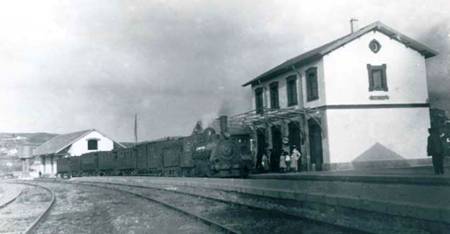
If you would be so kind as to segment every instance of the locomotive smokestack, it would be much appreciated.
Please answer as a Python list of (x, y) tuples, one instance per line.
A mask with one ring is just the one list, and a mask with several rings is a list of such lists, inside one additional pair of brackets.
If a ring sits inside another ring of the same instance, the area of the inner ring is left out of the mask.
[(220, 130), (222, 134), (227, 133), (228, 131), (228, 116), (226, 115), (221, 115), (219, 118)]

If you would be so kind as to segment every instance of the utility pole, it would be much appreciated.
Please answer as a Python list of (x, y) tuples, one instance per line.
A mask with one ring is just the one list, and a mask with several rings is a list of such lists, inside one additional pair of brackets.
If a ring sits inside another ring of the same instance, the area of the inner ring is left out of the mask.
[(138, 139), (138, 131), (137, 127), (138, 129), (137, 122), (137, 113), (135, 113), (134, 124), (134, 135), (135, 145), (137, 145)]

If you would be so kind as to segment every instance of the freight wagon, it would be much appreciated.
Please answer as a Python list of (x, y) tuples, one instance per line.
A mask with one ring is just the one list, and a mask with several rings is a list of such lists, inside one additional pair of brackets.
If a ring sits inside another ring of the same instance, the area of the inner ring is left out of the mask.
[(208, 128), (203, 131), (194, 133), (190, 136), (184, 137), (175, 137), (165, 138), (160, 140), (140, 143), (130, 148), (120, 149), (107, 152), (94, 152), (85, 154), (78, 157), (65, 158), (58, 160), (58, 174), (62, 176), (118, 175), (144, 175), (167, 176), (203, 176), (228, 177), (247, 176), (253, 164), (250, 151), (249, 136), (244, 134), (232, 135), (224, 131), (217, 134), (213, 128)]

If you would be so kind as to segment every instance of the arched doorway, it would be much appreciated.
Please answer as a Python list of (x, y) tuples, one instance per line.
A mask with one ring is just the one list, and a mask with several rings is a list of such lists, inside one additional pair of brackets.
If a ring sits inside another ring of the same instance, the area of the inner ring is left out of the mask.
[(310, 157), (311, 165), (315, 164), (316, 171), (317, 170), (322, 170), (323, 157), (322, 142), (322, 132), (321, 128), (318, 123), (314, 120), (309, 118), (308, 122), (309, 134), (310, 153), (311, 159)]
[[(300, 126), (299, 122), (297, 122), (293, 121), (295, 122), (291, 122), (288, 124), (288, 128), (289, 148), (290, 152), (289, 153), (291, 154), (294, 147), (295, 146), (301, 153), (301, 147), (302, 143)], [(298, 172), (303, 170), (303, 165), (301, 161), (302, 159), (301, 159), (297, 161)], [(304, 156), (303, 158), (304, 161)]]
[(261, 165), (262, 155), (266, 153), (266, 138), (265, 129), (261, 128), (260, 128), (256, 130), (257, 145), (256, 165), (256, 169), (259, 170), (261, 169)]
[(300, 126), (299, 122), (290, 122), (288, 125), (289, 143), (289, 148), (291, 153), (294, 145), (298, 148), (296, 149), (300, 149), (301, 143), (301, 137)]
[(279, 171), (279, 164), (280, 156), (282, 152), (283, 143), (282, 142), (282, 135), (281, 130), (279, 126), (273, 126), (271, 127), (272, 137), (272, 154), (270, 159), (271, 169), (273, 171)]

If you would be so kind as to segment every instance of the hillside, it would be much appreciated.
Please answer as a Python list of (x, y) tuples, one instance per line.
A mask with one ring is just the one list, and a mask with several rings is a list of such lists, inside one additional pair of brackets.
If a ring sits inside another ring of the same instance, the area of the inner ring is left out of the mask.
[(19, 158), (23, 151), (22, 149), (26, 146), (32, 149), (45, 142), (58, 134), (46, 133), (39, 133), (0, 133), (0, 174), (13, 172), (14, 171), (19, 171), (21, 168), (21, 164)]

